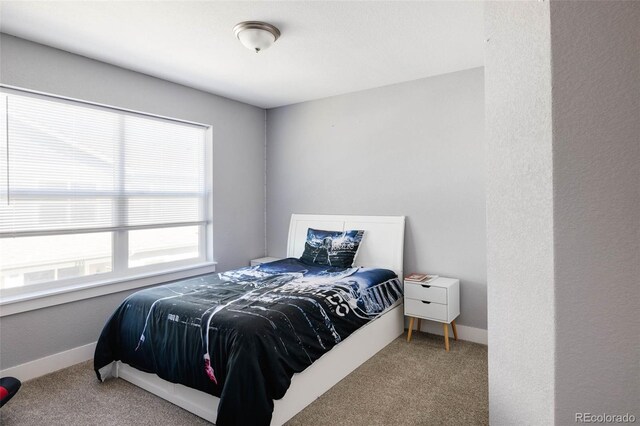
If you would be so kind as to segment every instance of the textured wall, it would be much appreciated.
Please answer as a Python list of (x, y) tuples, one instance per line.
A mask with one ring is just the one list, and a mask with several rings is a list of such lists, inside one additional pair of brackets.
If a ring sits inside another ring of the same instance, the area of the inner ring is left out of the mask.
[(484, 108), (483, 69), (470, 70), (274, 109), (267, 111), (267, 188), (268, 254), (274, 256), (285, 256), (290, 214), (298, 213), (384, 215), (407, 215), (404, 271), (425, 271), (461, 278), (461, 313), (459, 324), (486, 329), (485, 192), (485, 175), (483, 134)]
[[(0, 81), (6, 84), (173, 117), (205, 123), (213, 125), (214, 163), (214, 254), (220, 271), (246, 265), (250, 259), (264, 255), (264, 162), (265, 112), (261, 109), (83, 57), (3, 34), (0, 39)], [(106, 318), (127, 293), (114, 295), (85, 300), (61, 306), (4, 317), (0, 321), (2, 369), (95, 341)]]
[(485, 6), (486, 37), (485, 64), (487, 169), (487, 224), (489, 384), (490, 422), (495, 425), (545, 425), (553, 423), (554, 403), (554, 277), (551, 80), (549, 10), (549, 2), (488, 2)]
[(486, 66), (488, 174), (487, 205), (490, 417), (492, 424), (573, 424), (577, 413), (640, 415), (640, 316), (640, 106), (640, 2), (549, 2), (486, 3), (485, 11), (487, 44)]
[(576, 412), (635, 414), (640, 419), (640, 36), (640, 2), (551, 2), (551, 27), (553, 78), (553, 146), (555, 255), (556, 277), (556, 424), (574, 423)]

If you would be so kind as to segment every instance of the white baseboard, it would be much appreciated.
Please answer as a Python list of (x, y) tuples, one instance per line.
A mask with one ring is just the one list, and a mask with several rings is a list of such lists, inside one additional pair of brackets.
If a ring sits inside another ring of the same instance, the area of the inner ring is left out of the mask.
[(27, 381), (88, 360), (93, 358), (96, 346), (96, 342), (58, 353), (5, 369), (0, 371), (0, 377), (6, 377), (8, 376), (15, 377), (21, 381)]
[[(459, 339), (476, 343), (487, 345), (488, 339), (487, 334), (487, 330), (456, 324)], [(444, 333), (442, 323), (426, 320), (422, 320), (420, 331), (443, 336)], [(408, 320), (405, 320), (405, 327), (408, 327)], [(450, 336), (452, 335), (450, 329)]]

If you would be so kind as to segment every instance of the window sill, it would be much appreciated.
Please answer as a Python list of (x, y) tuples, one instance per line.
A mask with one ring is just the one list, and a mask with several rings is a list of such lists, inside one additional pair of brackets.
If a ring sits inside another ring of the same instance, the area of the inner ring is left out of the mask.
[(0, 298), (0, 317), (7, 316), (29, 311), (86, 299), (158, 284), (208, 273), (215, 272), (216, 262), (208, 262), (197, 265), (130, 277), (70, 286), (54, 288), (49, 290), (35, 291)]

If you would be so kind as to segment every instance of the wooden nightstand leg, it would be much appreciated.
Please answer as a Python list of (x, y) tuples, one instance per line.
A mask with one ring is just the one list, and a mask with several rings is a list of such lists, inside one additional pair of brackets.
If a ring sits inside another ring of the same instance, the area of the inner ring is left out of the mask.
[(416, 331), (421, 331), (421, 318), (418, 318)]
[(445, 348), (446, 351), (449, 351), (449, 336), (448, 325), (447, 323), (443, 323), (444, 329)]
[(414, 321), (414, 317), (410, 317), (408, 331), (407, 342), (410, 342), (412, 333), (413, 325)]
[(452, 328), (455, 341), (456, 340), (458, 340), (458, 338), (456, 326), (455, 320), (454, 319), (451, 323)]

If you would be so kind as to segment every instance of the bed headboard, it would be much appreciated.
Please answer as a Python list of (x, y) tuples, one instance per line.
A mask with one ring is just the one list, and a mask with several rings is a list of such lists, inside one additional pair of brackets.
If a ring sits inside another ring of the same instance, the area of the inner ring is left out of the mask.
[(352, 230), (365, 230), (364, 235), (354, 266), (373, 267), (393, 270), (402, 280), (403, 276), (403, 257), (405, 216), (364, 216), (292, 214), (289, 231), (287, 253), (287, 257), (294, 257), (298, 258), (303, 254), (308, 228), (337, 231)]

